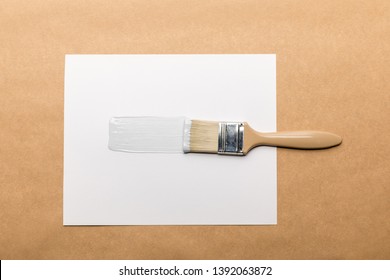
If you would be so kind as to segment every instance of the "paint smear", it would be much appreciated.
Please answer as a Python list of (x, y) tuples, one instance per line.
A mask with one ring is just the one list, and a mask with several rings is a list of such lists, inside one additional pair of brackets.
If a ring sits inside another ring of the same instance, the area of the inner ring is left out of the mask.
[(108, 148), (114, 151), (135, 152), (145, 152), (178, 153), (186, 152), (189, 147), (189, 134), (184, 138), (184, 132), (189, 130), (191, 124), (190, 120), (184, 117), (115, 117), (110, 119), (109, 126), (109, 141)]

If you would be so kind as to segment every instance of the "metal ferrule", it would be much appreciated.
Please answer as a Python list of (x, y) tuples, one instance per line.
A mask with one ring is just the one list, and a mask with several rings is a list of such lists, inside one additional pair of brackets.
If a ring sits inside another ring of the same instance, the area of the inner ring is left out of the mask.
[(219, 125), (218, 148), (218, 154), (239, 155), (243, 155), (244, 128), (244, 124), (239, 122), (220, 122)]

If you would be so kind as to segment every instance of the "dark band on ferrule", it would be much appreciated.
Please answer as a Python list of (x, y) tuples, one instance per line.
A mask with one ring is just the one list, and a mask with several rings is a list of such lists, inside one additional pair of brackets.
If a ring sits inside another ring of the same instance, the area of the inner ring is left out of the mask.
[(241, 155), (243, 155), (244, 130), (244, 124), (239, 122), (221, 122), (219, 124), (218, 147), (218, 154)]

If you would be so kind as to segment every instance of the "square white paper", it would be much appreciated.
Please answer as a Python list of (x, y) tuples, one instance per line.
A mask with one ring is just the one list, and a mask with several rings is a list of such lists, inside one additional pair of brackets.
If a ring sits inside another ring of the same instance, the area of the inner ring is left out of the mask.
[(260, 131), (276, 131), (276, 55), (66, 55), (65, 74), (64, 145), (64, 225), (193, 225), (277, 224), (277, 172), (276, 149), (271, 147), (258, 147), (244, 157), (201, 154), (143, 154), (115, 152), (108, 149), (109, 119), (116, 116), (184, 116), (195, 119), (230, 121), (246, 121), (254, 128)]

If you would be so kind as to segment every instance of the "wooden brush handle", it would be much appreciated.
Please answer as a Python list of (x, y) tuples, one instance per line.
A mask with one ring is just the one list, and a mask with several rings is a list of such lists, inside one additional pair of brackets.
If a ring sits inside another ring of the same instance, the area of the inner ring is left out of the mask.
[(245, 154), (254, 147), (262, 145), (288, 148), (305, 149), (318, 149), (329, 148), (338, 145), (342, 142), (342, 138), (339, 136), (328, 132), (316, 131), (295, 131), (287, 132), (265, 133), (261, 133), (254, 130), (245, 123), (244, 136), (244, 146), (243, 150), (244, 154)]

